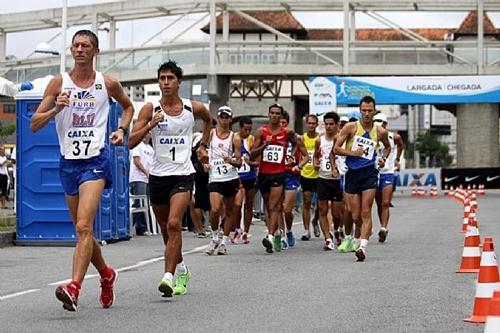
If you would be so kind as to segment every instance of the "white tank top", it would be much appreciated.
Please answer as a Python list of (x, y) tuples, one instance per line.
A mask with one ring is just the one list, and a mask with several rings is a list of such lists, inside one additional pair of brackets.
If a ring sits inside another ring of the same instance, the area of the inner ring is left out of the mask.
[(191, 161), (191, 150), (192, 146), (194, 119), (192, 105), (190, 99), (182, 99), (183, 105), (182, 112), (176, 116), (170, 116), (165, 113), (159, 101), (153, 102), (153, 115), (157, 112), (162, 112), (164, 116), (164, 121), (160, 123), (151, 130), (152, 143), (155, 151), (152, 166), (150, 170), (150, 174), (156, 176), (180, 176), (193, 174), (195, 171)]
[(228, 137), (224, 139), (219, 138), (217, 135), (216, 129), (212, 129), (211, 139), (209, 147), (209, 162), (210, 166), (209, 173), (209, 183), (218, 182), (224, 182), (239, 178), (239, 176), (236, 168), (229, 163), (225, 163), (223, 158), (226, 156), (233, 157), (233, 138), (234, 134), (231, 130)]
[(65, 108), (55, 116), (56, 126), (61, 155), (66, 159), (77, 160), (83, 160), (99, 155), (101, 149), (105, 146), (106, 132), (108, 123), (109, 105), (108, 94), (102, 73), (95, 71), (95, 82), (88, 88), (80, 88), (73, 82), (67, 72), (62, 74), (62, 83), (61, 92), (70, 92), (69, 102), (69, 106)]
[(323, 134), (320, 138), (320, 162), (319, 177), (323, 179), (336, 179), (332, 175), (332, 166), (330, 160), (330, 153), (334, 145), (334, 140), (330, 140)]
[[(336, 157), (336, 161), (337, 167), (339, 171), (339, 174), (342, 176), (346, 174), (348, 170), (348, 167), (346, 161), (346, 157), (348, 156), (335, 155)], [(342, 147), (345, 149), (346, 145), (345, 141)]]
[[(397, 153), (396, 149), (395, 148), (394, 137), (394, 133), (392, 132), (388, 132), (388, 139), (390, 144), (391, 150), (391, 151), (387, 159), (386, 159), (384, 167), (378, 171), (382, 174), (392, 174), (394, 173), (395, 165), (395, 161)], [(383, 151), (384, 147), (382, 143), (380, 143), (380, 150), (378, 154), (378, 156), (382, 156)]]

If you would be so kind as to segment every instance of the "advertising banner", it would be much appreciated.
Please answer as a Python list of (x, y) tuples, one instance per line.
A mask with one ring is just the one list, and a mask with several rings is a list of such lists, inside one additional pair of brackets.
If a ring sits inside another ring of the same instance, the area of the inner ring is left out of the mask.
[(315, 114), (319, 116), (323, 115), (328, 112), (332, 111), (336, 111), (337, 106), (336, 99), (336, 90), (335, 83), (328, 78), (324, 77), (316, 77), (311, 79), (309, 86), (310, 95), (309, 100), (309, 109), (311, 114)]
[(461, 185), (465, 188), (469, 185), (473, 186), (484, 185), (486, 189), (500, 189), (500, 168), (444, 168), (442, 170), (441, 179), (443, 186), (447, 185), (448, 187), (452, 186), (455, 188)]
[[(357, 105), (362, 97), (369, 96), (375, 98), (377, 104), (445, 104), (468, 103), (500, 103), (500, 76), (489, 76), (436, 76), (420, 77), (416, 76), (408, 77), (401, 76), (397, 77), (324, 77), (336, 85), (336, 101), (338, 105)], [(318, 78), (310, 78), (311, 83)]]
[(435, 186), (440, 188), (441, 184), (441, 168), (424, 168), (422, 169), (405, 169), (401, 171), (396, 176), (396, 188), (399, 190), (411, 190), (413, 187), (418, 186), (428, 187)]

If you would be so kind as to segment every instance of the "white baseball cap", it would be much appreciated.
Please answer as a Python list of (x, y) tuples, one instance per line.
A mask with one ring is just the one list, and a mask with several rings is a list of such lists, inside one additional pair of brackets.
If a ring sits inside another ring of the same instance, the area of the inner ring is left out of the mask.
[(348, 117), (344, 115), (345, 116), (341, 116), (340, 118), (340, 122), (349, 122), (349, 118)]
[(379, 121), (387, 123), (388, 122), (387, 119), (386, 115), (382, 113), (378, 113), (374, 116), (373, 120), (375, 121)]
[(221, 116), (221, 114), (225, 114), (231, 117), (233, 116), (233, 114), (232, 109), (228, 106), (222, 106), (218, 108), (217, 116)]

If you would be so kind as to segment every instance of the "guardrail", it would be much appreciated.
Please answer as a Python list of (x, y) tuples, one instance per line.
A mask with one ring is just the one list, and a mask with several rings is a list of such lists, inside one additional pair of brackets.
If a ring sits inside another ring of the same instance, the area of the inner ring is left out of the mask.
[[(473, 41), (433, 41), (427, 42), (405, 41), (358, 41), (350, 43), (349, 56), (350, 65), (381, 65), (380, 72), (384, 73), (383, 65), (456, 65), (461, 68), (474, 68), (477, 64), (477, 44)], [(245, 41), (217, 42), (216, 51), (216, 66), (233, 65), (312, 65), (317, 66), (332, 65), (341, 68), (343, 60), (343, 41), (296, 41)], [(156, 70), (159, 64), (168, 59), (173, 59), (184, 65), (209, 65), (209, 42), (190, 42), (188, 43), (176, 43), (134, 48), (126, 48), (103, 51), (97, 59), (97, 70), (116, 74), (125, 71)], [(59, 57), (50, 56), (0, 62), (0, 74), (13, 82), (20, 82), (59, 72)], [(500, 43), (485, 43), (484, 54), (486, 67), (500, 67)], [(72, 67), (72, 58), (68, 57), (67, 67)], [(452, 51), (456, 56), (448, 54)], [(457, 74), (471, 74), (470, 72)]]

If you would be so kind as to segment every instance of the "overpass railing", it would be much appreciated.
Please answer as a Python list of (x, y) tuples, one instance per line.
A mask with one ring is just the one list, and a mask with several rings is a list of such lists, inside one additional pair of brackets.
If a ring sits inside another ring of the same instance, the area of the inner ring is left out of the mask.
[[(456, 65), (462, 69), (466, 68), (469, 72), (455, 74), (473, 74), (472, 70), (477, 66), (477, 44), (473, 41), (437, 41), (427, 42), (405, 41), (356, 41), (349, 44), (349, 62), (350, 66), (363, 65), (380, 65), (380, 76), (385, 74), (384, 66), (397, 65), (419, 66), (436, 65)], [(218, 41), (216, 45), (216, 72), (226, 65), (234, 65), (249, 66), (243, 72), (250, 73), (253, 65), (290, 65), (335, 66), (343, 68), (343, 41), (234, 41), (226, 42)], [(208, 42), (175, 43), (135, 48), (126, 48), (102, 51), (96, 62), (98, 70), (117, 75), (124, 72), (137, 71), (155, 71), (160, 64), (169, 59), (174, 59), (182, 65), (209, 65), (209, 46)], [(59, 56), (49, 56), (0, 62), (0, 75), (14, 82), (20, 82), (30, 80), (59, 72)], [(500, 43), (485, 42), (484, 55), (484, 67), (500, 67)], [(72, 66), (72, 58), (67, 56), (67, 69)], [(254, 73), (264, 75), (267, 73)]]

